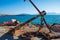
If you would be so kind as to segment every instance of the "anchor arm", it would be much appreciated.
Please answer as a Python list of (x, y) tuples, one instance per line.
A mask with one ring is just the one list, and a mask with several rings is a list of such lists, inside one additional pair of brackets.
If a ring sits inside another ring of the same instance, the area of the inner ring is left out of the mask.
[(42, 15), (42, 14), (35, 4), (31, 1), (33, 0), (29, 0), (30, 2), (35, 8), (39, 13), (43, 19), (42, 22), (43, 20), (50, 32), (52, 32), (50, 26), (49, 27), (44, 17), (44, 15)]
[(40, 14), (41, 16), (41, 12), (40, 11), (34, 3), (30, 0), (29, 1), (35, 8)]

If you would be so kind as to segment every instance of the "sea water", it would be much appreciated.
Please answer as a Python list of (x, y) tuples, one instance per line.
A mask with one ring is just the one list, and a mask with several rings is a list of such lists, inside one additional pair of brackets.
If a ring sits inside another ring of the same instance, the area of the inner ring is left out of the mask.
[[(34, 17), (35, 16), (37, 15), (17, 15), (15, 16), (0, 16), (0, 24), (4, 22), (7, 22), (11, 20), (11, 19), (15, 19), (20, 22), (24, 22)], [(60, 15), (48, 15), (44, 16), (44, 17), (47, 23), (51, 24), (55, 23), (59, 23), (60, 25)], [(34, 20), (29, 23), (37, 24), (40, 24), (41, 20), (41, 17), (39, 17)]]

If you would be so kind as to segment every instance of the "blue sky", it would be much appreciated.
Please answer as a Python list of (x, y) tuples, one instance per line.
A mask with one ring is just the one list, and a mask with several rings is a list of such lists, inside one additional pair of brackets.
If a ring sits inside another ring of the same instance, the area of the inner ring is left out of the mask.
[[(25, 2), (22, 0), (0, 0), (0, 14), (18, 14), (25, 13), (29, 14), (27, 13), (32, 14), (38, 14), (38, 13), (28, 0), (25, 1), (27, 2)], [(60, 14), (60, 0), (31, 0), (37, 5), (35, 6), (39, 6), (38, 7), (41, 11), (45, 10), (48, 14), (48, 12), (53, 12), (57, 14)]]

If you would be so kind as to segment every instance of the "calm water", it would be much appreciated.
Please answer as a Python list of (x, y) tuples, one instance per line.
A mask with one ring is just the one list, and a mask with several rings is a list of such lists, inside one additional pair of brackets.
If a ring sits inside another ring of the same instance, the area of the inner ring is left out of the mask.
[[(34, 17), (36, 15), (27, 15), (25, 16), (0, 16), (0, 24), (4, 22), (5, 21), (6, 22), (12, 20), (10, 19), (15, 19), (21, 22), (24, 22)], [(45, 18), (48, 24), (49, 23), (51, 24), (56, 23), (60, 23), (60, 15), (46, 15)], [(29, 23), (39, 24), (40, 22), (40, 17), (38, 17), (38, 18), (34, 20), (31, 22)]]

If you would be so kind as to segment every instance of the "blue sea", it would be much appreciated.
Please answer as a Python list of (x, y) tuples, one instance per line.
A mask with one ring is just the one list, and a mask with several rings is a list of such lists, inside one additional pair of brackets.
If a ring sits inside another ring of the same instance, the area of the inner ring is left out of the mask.
[[(11, 19), (15, 19), (19, 21), (20, 22), (24, 22), (34, 17), (35, 16), (37, 15), (17, 15), (15, 16), (0, 16), (0, 24), (4, 22), (7, 22), (11, 20)], [(46, 15), (45, 18), (47, 22), (47, 23), (51, 24), (55, 23), (59, 23), (60, 25), (60, 15)], [(40, 18), (42, 17), (38, 17), (38, 18), (34, 20), (31, 22), (30, 23), (36, 24), (40, 24)]]

